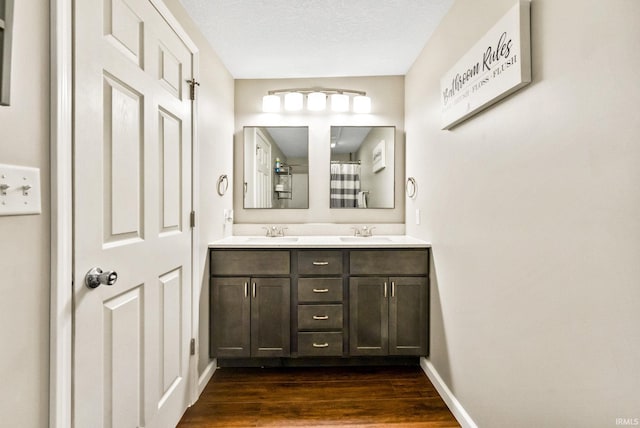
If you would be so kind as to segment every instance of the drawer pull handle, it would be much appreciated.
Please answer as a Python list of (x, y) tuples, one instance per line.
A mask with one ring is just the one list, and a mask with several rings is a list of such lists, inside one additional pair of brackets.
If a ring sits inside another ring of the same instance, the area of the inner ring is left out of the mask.
[(325, 348), (329, 347), (329, 344), (325, 342), (326, 343), (313, 343), (313, 347), (316, 348)]
[(325, 315), (319, 316), (321, 315), (314, 315), (313, 318), (315, 320), (328, 320), (329, 318), (329, 316)]
[(313, 291), (315, 293), (327, 293), (329, 290), (325, 288), (326, 289), (318, 289), (314, 288)]
[(244, 297), (247, 298), (248, 296), (248, 282), (244, 282)]
[(329, 262), (327, 261), (314, 261), (313, 264), (315, 266), (324, 266), (329, 265)]

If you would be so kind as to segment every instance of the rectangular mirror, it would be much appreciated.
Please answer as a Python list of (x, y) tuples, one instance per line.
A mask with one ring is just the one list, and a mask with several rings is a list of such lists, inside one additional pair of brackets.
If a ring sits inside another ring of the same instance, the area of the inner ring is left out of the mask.
[(13, 0), (0, 0), (0, 105), (10, 105), (10, 88), (12, 48), (13, 16)]
[(308, 127), (244, 127), (244, 208), (308, 209), (309, 205), (308, 190), (308, 146), (309, 136)]
[(355, 126), (331, 126), (330, 208), (394, 208), (394, 179), (395, 127), (391, 126), (375, 126), (371, 127)]

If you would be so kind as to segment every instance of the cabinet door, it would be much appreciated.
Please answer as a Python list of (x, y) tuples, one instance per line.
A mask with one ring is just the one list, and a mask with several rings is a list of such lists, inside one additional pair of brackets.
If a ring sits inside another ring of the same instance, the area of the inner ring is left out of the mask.
[(427, 338), (428, 326), (427, 313), (428, 291), (426, 278), (422, 277), (389, 277), (391, 287), (389, 305), (389, 355), (427, 355)]
[(388, 288), (387, 277), (351, 277), (349, 285), (350, 325), (350, 355), (355, 356), (363, 356), (388, 355)]
[(210, 304), (211, 312), (211, 355), (215, 357), (250, 357), (250, 310), (249, 287), (249, 278), (236, 277), (234, 278), (213, 278), (211, 282)]
[(252, 297), (251, 310), (251, 357), (284, 357), (290, 355), (290, 278), (251, 278), (251, 293)]

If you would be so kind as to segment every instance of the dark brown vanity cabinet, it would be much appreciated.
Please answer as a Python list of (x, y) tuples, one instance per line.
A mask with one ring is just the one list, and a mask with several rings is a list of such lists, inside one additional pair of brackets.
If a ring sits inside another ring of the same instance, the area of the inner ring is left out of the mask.
[(211, 250), (211, 259), (212, 273), (210, 295), (211, 356), (226, 358), (261, 357), (285, 357), (290, 355), (290, 289), (291, 285), (289, 251), (277, 251)]
[(350, 255), (349, 299), (350, 311), (349, 350), (351, 356), (426, 355), (428, 351), (428, 285), (427, 281), (428, 265), (428, 251), (397, 250), (363, 251), (354, 251)]
[(268, 250), (238, 249), (214, 249), (210, 250), (211, 272), (210, 309), (211, 335), (211, 356), (222, 358), (277, 357), (428, 356), (428, 248), (362, 249), (300, 249)]

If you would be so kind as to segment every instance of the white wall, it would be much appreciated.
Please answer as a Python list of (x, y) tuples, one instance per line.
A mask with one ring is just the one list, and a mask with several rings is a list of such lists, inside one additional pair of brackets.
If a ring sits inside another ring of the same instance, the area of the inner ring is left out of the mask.
[[(616, 427), (616, 418), (640, 418), (640, 107), (640, 87), (637, 72), (640, 68), (640, 2), (633, 0), (533, 0), (531, 4), (533, 83), (450, 131), (440, 131), (439, 79), (516, 1), (512, 0), (457, 0), (406, 77), (407, 175), (418, 178), (418, 199), (407, 201), (407, 233), (433, 242), (434, 268), (432, 275), (431, 329), (431, 362), (479, 427)], [(415, 225), (415, 208), (422, 210), (422, 224)]]
[[(404, 220), (404, 199), (403, 194), (404, 160), (404, 78), (400, 76), (381, 77), (239, 80), (235, 82), (235, 102), (234, 207), (236, 223), (363, 223), (393, 223), (402, 224)], [(243, 209), (242, 202), (243, 163), (242, 153), (243, 126), (309, 126), (309, 209), (266, 210), (262, 209)], [(395, 156), (396, 160), (396, 191), (394, 209), (329, 209), (330, 126), (396, 126)], [(350, 113), (313, 112), (266, 114), (262, 112), (262, 97), (270, 90), (277, 89), (315, 86), (352, 89), (366, 91), (372, 100), (372, 113), (363, 115)]]
[[(202, 374), (209, 361), (209, 284), (208, 243), (221, 238), (225, 235), (223, 209), (232, 209), (233, 163), (233, 130), (234, 86), (233, 79), (209, 44), (204, 38), (184, 9), (179, 0), (163, 0), (199, 48), (199, 85), (197, 90), (199, 165), (199, 208), (197, 212), (196, 221), (199, 243), (198, 261), (200, 270), (196, 282), (199, 286), (200, 319), (196, 329), (199, 333), (198, 346), (199, 363), (198, 372)], [(216, 183), (221, 173), (229, 176), (229, 191), (222, 197), (217, 194)]]
[(0, 425), (10, 427), (46, 427), (48, 422), (49, 328), (49, 249), (50, 241), (49, 224), (50, 220), (49, 163), (49, 4), (38, 0), (15, 1), (14, 22), (11, 106), (0, 106), (0, 163), (40, 167), (42, 190), (42, 215), (0, 217), (0, 345)]
[[(391, 132), (386, 128), (372, 128), (358, 150), (356, 158), (361, 160), (361, 189), (370, 191), (367, 197), (369, 207), (392, 207), (394, 204), (394, 190), (400, 192), (402, 197), (404, 189), (404, 181), (400, 181), (394, 180), (395, 173), (393, 167), (395, 163), (395, 151), (388, 136)], [(376, 172), (373, 171), (373, 167), (372, 152), (383, 139), (385, 142), (385, 168)], [(400, 161), (404, 164), (404, 158)]]

